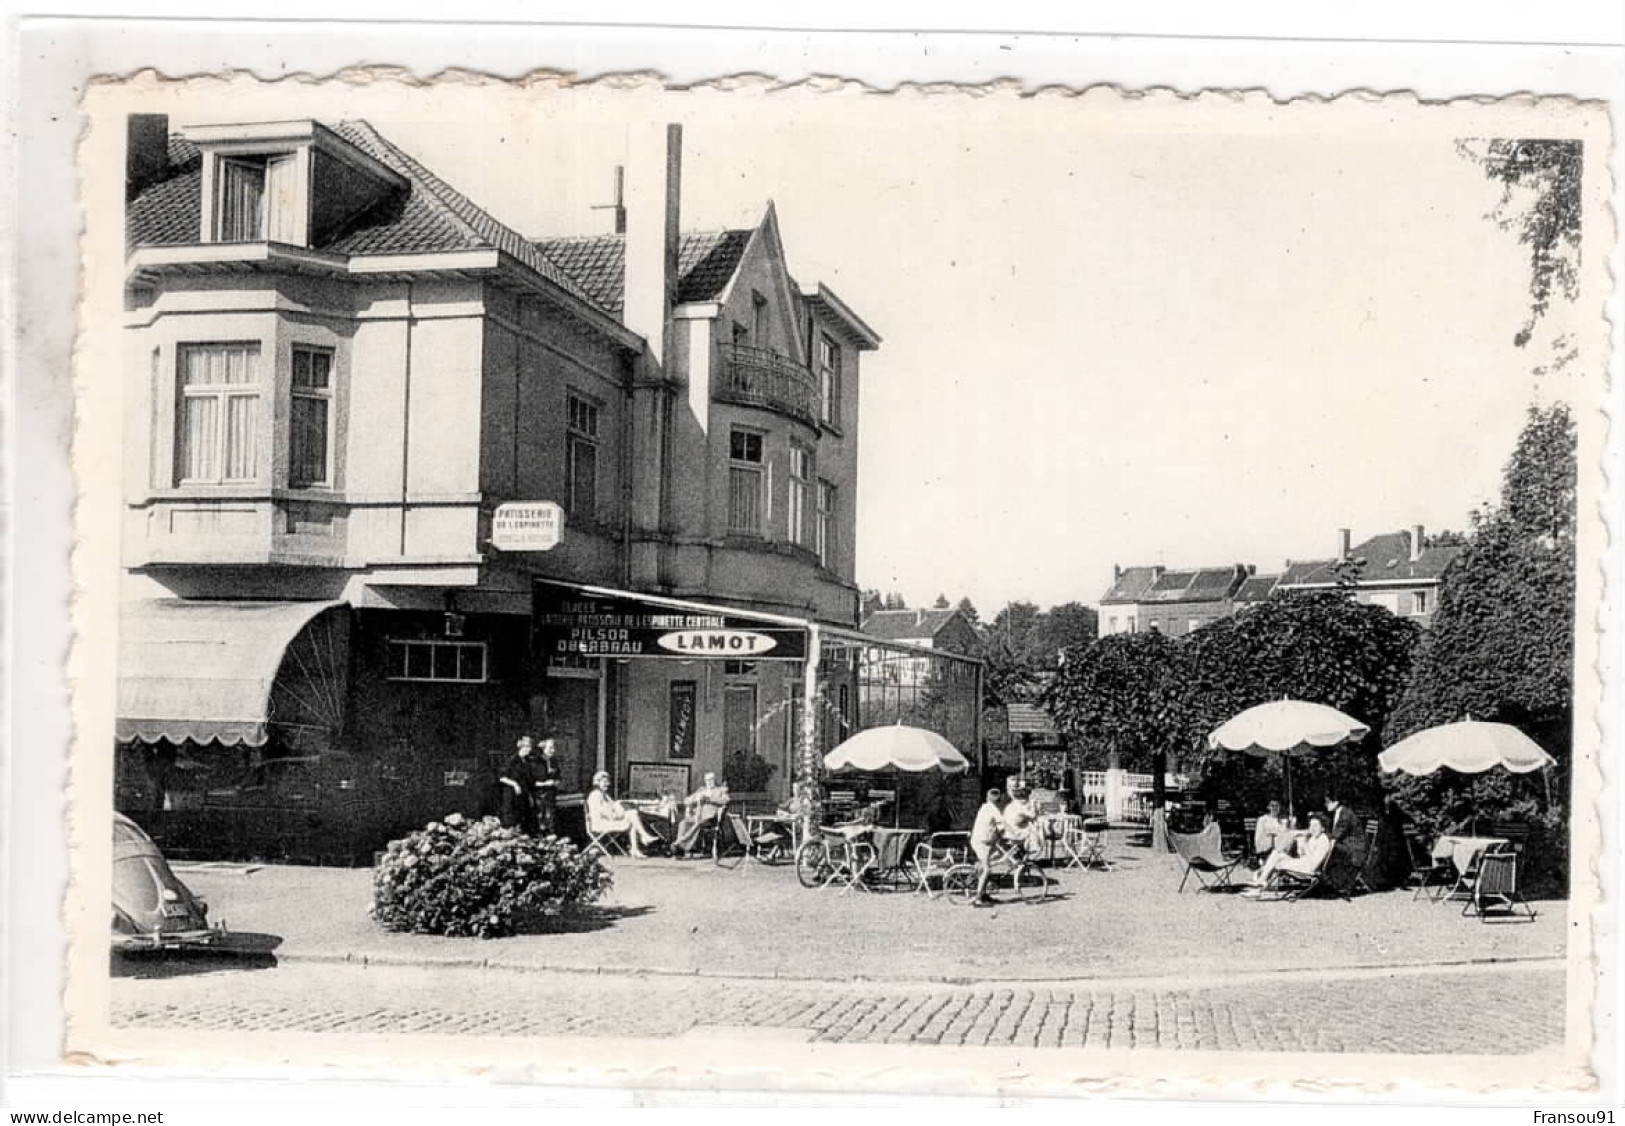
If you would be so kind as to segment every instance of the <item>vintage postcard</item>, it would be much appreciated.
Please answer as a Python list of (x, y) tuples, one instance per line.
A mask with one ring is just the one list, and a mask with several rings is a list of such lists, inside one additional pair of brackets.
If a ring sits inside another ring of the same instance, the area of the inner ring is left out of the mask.
[(653, 77), (413, 80), (362, 70), (319, 82), (110, 74), (86, 90), (81, 165), (85, 283), (77, 364), (72, 933), (67, 1051), (87, 1066), (495, 1076), (587, 1084), (1188, 1097), (1313, 1090), (1460, 1097), (1595, 1089), (1599, 641), (1613, 140), (1605, 107), (1560, 97), (1444, 102), (1364, 93), (1283, 103), (1258, 92), (783, 84), (757, 77), (672, 89)]

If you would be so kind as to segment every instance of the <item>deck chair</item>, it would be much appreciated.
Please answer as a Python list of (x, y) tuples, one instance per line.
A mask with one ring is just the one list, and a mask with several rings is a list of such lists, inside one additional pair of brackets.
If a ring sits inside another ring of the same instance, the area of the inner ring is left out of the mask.
[(1265, 900), (1293, 901), (1309, 895), (1323, 887), (1329, 888), (1345, 900), (1350, 900), (1348, 888), (1335, 881), (1326, 879), (1328, 869), (1335, 861), (1338, 851), (1335, 846), (1328, 849), (1315, 869), (1306, 874), (1280, 868), (1271, 874), (1268, 881), (1255, 898)]
[(783, 858), (790, 843), (790, 837), (786, 832), (772, 827), (752, 831), (744, 814), (728, 811), (721, 816), (724, 823), (717, 827), (713, 857), (719, 865), (728, 857), (738, 857), (740, 867), (747, 858), (763, 864), (776, 863)]
[(1533, 922), (1537, 913), (1517, 888), (1517, 854), (1509, 848), (1485, 853), (1479, 859), (1477, 876), (1471, 891), (1471, 897), (1463, 907), (1462, 915), (1475, 914), (1481, 922), (1487, 922), (1489, 914), (1493, 911), (1504, 909), (1509, 917), (1516, 918), (1516, 905), (1521, 903), (1527, 914), (1527, 921)]
[(1435, 903), (1449, 890), (1454, 874), (1449, 862), (1434, 857), (1427, 842), (1417, 830), (1409, 828), (1404, 832), (1410, 864), (1410, 871), (1407, 877), (1406, 887), (1414, 885), (1413, 901), (1427, 893), (1430, 886), (1436, 890), (1427, 897)]
[(1090, 868), (1097, 866), (1106, 871), (1112, 870), (1113, 864), (1106, 854), (1108, 823), (1095, 819), (1086, 821), (1080, 826), (1068, 826), (1061, 842), (1067, 857), (1065, 867)]
[(1190, 876), (1196, 874), (1201, 890), (1207, 890), (1232, 887), (1230, 874), (1243, 858), (1239, 855), (1224, 855), (1221, 845), (1221, 831), (1217, 823), (1211, 823), (1199, 833), (1189, 834), (1168, 831), (1167, 836), (1171, 846), (1185, 865), (1179, 889), (1181, 894)]

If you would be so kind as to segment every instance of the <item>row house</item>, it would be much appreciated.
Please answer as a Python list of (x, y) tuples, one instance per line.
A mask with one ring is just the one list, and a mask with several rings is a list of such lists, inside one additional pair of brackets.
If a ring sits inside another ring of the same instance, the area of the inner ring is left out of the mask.
[(1161, 566), (1114, 568), (1114, 582), (1100, 601), (1098, 625), (1100, 636), (1156, 630), (1168, 637), (1183, 636), (1234, 611), (1234, 597), (1252, 572), (1248, 566), (1240, 565), (1191, 569), (1169, 569)]
[[(570, 793), (606, 767), (625, 791), (672, 792), (745, 759), (768, 797), (782, 796), (810, 753), (848, 729), (856, 676), (832, 654), (862, 651), (853, 571), (860, 359), (880, 337), (827, 286), (801, 287), (789, 271), (773, 205), (754, 227), (698, 234), (680, 229), (681, 128), (652, 129), (633, 146), (613, 234), (529, 239), (495, 218), (369, 123), (307, 120), (171, 127), (163, 116), (129, 118), (124, 376), (126, 415), (117, 805), (161, 827), (170, 846), (200, 852), (367, 854), (392, 833), (455, 810), (482, 813), (494, 797), (494, 772), (522, 732), (555, 737)], [(554, 543), (512, 546), (498, 517), (515, 505), (552, 528)]]

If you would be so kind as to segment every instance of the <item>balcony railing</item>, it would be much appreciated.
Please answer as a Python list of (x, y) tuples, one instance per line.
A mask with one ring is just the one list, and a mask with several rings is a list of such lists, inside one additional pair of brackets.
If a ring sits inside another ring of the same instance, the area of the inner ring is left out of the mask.
[(714, 392), (716, 399), (772, 410), (812, 424), (817, 422), (818, 387), (809, 370), (798, 362), (766, 349), (742, 345), (726, 344), (721, 346), (721, 373)]

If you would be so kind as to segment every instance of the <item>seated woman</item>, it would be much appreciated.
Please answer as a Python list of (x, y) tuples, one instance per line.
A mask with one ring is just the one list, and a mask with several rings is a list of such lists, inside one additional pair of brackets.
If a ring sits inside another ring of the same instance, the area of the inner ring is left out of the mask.
[(1256, 856), (1266, 857), (1278, 848), (1278, 843), (1283, 845), (1290, 834), (1290, 826), (1282, 814), (1281, 802), (1272, 799), (1267, 805), (1267, 812), (1258, 818), (1253, 841), (1253, 851)]
[(631, 856), (642, 858), (645, 854), (644, 847), (661, 842), (661, 835), (646, 824), (642, 813), (610, 797), (608, 793), (610, 778), (607, 772), (599, 772), (593, 776), (593, 786), (586, 799), (586, 813), (589, 830), (595, 834), (627, 832)]
[(1311, 816), (1308, 834), (1299, 841), (1296, 855), (1289, 851), (1287, 845), (1292, 838), (1284, 834), (1278, 838), (1278, 845), (1255, 875), (1254, 883), (1260, 887), (1266, 887), (1277, 872), (1287, 872), (1302, 876), (1312, 876), (1318, 871), (1331, 848), (1331, 839), (1327, 836), (1324, 818), (1318, 814)]
[(672, 843), (672, 855), (683, 855), (693, 850), (706, 826), (716, 823), (730, 801), (727, 784), (719, 784), (714, 773), (707, 772), (703, 777), (703, 785), (684, 800), (684, 814)]

